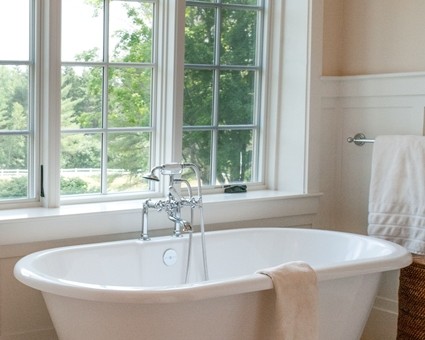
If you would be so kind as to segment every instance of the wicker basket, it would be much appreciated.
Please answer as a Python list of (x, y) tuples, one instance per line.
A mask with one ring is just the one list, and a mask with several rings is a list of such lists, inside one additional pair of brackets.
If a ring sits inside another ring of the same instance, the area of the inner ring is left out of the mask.
[(425, 256), (413, 256), (413, 263), (407, 267), (400, 270), (399, 301), (398, 326), (397, 339), (399, 340), (403, 339), (416, 340), (425, 340)]

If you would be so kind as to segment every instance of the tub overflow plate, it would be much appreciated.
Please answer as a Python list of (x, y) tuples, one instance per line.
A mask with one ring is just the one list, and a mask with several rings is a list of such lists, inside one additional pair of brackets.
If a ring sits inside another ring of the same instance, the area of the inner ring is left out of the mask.
[(164, 252), (163, 257), (163, 261), (165, 265), (170, 266), (174, 265), (177, 261), (177, 252), (173, 249), (168, 249)]

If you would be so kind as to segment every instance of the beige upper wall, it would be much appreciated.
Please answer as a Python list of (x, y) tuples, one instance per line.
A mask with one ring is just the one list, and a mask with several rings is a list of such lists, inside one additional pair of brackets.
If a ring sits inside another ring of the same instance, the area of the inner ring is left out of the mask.
[(406, 72), (425, 71), (425, 0), (324, 0), (324, 30), (323, 53), (323, 75), (349, 75)]
[(343, 73), (342, 65), (343, 39), (343, 0), (324, 0), (324, 11), (323, 34), (323, 69), (322, 73), (325, 75), (342, 75)]

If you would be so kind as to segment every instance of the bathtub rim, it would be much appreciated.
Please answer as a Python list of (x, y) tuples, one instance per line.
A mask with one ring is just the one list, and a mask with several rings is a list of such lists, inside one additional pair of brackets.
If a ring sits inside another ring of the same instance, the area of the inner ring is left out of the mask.
[[(29, 271), (26, 267), (31, 265), (31, 262), (41, 256), (78, 247), (106, 246), (110, 244), (124, 244), (143, 243), (144, 241), (136, 239), (129, 240), (104, 242), (53, 248), (40, 251), (27, 255), (18, 261), (14, 269), (14, 275), (19, 281), (28, 286), (43, 292), (72, 298), (96, 301), (124, 303), (174, 303), (182, 301), (192, 301), (272, 289), (273, 283), (269, 277), (258, 273), (254, 273), (240, 276), (230, 277), (225, 280), (212, 280), (175, 286), (141, 287), (105, 286), (94, 284), (87, 284), (62, 280), (37, 271)], [(273, 227), (263, 228), (259, 227), (223, 230), (207, 232), (208, 234), (223, 233), (245, 232), (274, 230), (278, 229), (297, 232), (303, 232), (324, 233), (342, 235), (369, 240), (391, 248), (392, 253), (375, 258), (347, 261), (343, 263), (328, 265), (314, 266), (318, 282), (337, 279), (341, 279), (353, 276), (396, 270), (409, 265), (412, 261), (411, 254), (404, 248), (391, 242), (368, 236), (337, 231), (306, 228), (289, 228)], [(165, 239), (169, 240), (168, 236), (154, 238), (151, 242), (160, 242)]]

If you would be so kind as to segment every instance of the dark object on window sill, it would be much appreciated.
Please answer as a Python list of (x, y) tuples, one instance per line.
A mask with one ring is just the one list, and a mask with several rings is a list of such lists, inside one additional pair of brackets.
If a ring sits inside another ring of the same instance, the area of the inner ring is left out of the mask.
[(226, 185), (224, 186), (225, 190), (223, 191), (226, 193), (246, 193), (247, 191), (247, 186), (243, 184), (239, 185)]

